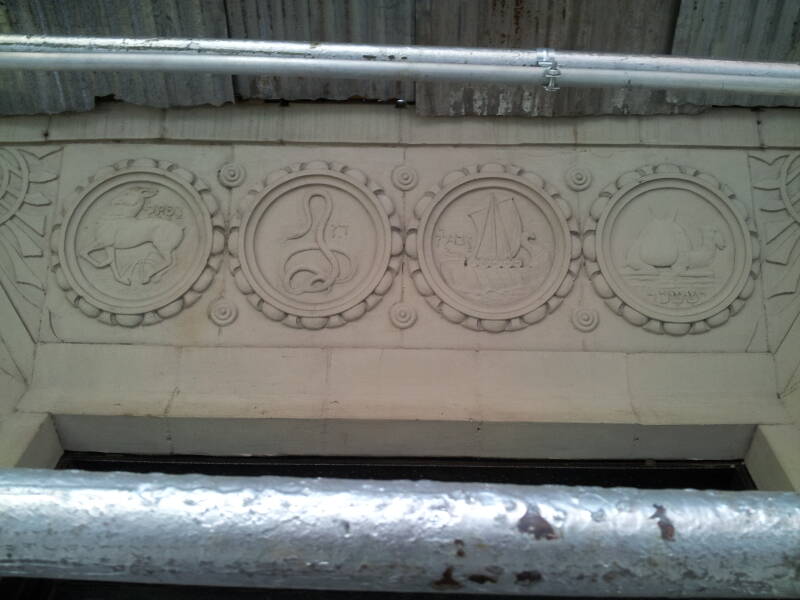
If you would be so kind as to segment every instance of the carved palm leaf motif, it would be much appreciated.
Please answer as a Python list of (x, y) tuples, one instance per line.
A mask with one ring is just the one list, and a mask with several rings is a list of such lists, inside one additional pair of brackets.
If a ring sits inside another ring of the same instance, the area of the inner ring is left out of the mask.
[(759, 245), (755, 225), (746, 208), (727, 187), (712, 176), (686, 166), (661, 164), (642, 167), (624, 174), (604, 188), (592, 206), (584, 230), (584, 253), (587, 273), (595, 290), (615, 313), (650, 332), (677, 335), (703, 333), (726, 322), (742, 308), (755, 289), (754, 281), (760, 272)]
[(376, 305), (389, 290), (400, 267), (403, 244), (399, 219), (392, 201), (380, 186), (361, 171), (333, 162), (314, 161), (292, 165), (267, 176), (261, 187), (250, 191), (238, 216), (234, 218), (228, 242), (232, 270), (237, 286), (253, 306), (268, 318), (293, 328), (318, 329), (338, 327), (361, 317)]
[(406, 252), (410, 258), (410, 270), (415, 286), (433, 308), (448, 320), (477, 331), (498, 332), (519, 330), (540, 321), (557, 308), (574, 284), (581, 262), (580, 240), (572, 209), (555, 188), (536, 175), (513, 165), (487, 164), (467, 167), (447, 174), (438, 185), (426, 192), (416, 205), (406, 244)]
[(88, 316), (107, 324), (130, 327), (153, 324), (177, 314), (194, 303), (211, 284), (218, 269), (224, 247), (224, 226), (218, 203), (207, 183), (191, 172), (171, 162), (144, 158), (120, 161), (99, 171), (73, 193), (62, 221), (55, 226), (51, 237), (53, 270), (58, 284), (72, 304)]
[(780, 155), (771, 159), (750, 155), (750, 167), (756, 202), (760, 213), (762, 229), (765, 237), (765, 273), (764, 280), (766, 300), (768, 304), (768, 339), (772, 350), (779, 348), (800, 313), (800, 224), (800, 153)]
[[(47, 219), (55, 195), (61, 149), (51, 147), (34, 149), (0, 148), (0, 293), (1, 297), (0, 320), (6, 326), (0, 329), (0, 340), (5, 336), (25, 335), (32, 345), (38, 338), (37, 328), (44, 299), (46, 265), (44, 256), (46, 247), (45, 236)], [(28, 377), (32, 359), (18, 356), (20, 350), (10, 347), (3, 352), (0, 368), (5, 373), (13, 372), (12, 363), (18, 370), (24, 380)], [(19, 332), (15, 335), (12, 328)]]

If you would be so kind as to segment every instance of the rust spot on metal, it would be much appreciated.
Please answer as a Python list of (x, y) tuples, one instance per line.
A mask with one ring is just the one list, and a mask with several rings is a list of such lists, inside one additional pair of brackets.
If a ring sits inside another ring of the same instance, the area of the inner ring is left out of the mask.
[(532, 534), (536, 540), (542, 539), (549, 540), (559, 539), (559, 535), (549, 522), (536, 512), (528, 508), (525, 514), (518, 522), (517, 527), (520, 532)]
[(483, 574), (472, 574), (467, 577), (471, 581), (480, 584), (493, 583), (497, 583), (497, 578), (489, 575)]
[(664, 506), (655, 504), (653, 505), (656, 510), (654, 514), (650, 516), (650, 519), (658, 519), (657, 523), (661, 533), (662, 540), (667, 541), (674, 541), (676, 532), (674, 525), (671, 520), (667, 516), (667, 512)]
[(440, 579), (433, 582), (432, 586), (436, 589), (458, 589), (463, 587), (463, 585), (453, 578), (453, 566), (448, 566), (443, 573)]
[(533, 570), (526, 570), (515, 574), (515, 579), (517, 584), (524, 585), (529, 585), (540, 582), (543, 578), (540, 572)]
[(456, 555), (460, 558), (466, 557), (465, 549), (465, 545), (462, 539), (459, 539), (454, 540), (454, 544), (456, 547)]

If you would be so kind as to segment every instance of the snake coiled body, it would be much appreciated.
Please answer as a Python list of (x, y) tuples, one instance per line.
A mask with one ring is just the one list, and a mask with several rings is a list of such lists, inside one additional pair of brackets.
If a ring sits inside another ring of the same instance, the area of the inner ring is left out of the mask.
[[(299, 232), (288, 237), (287, 241), (303, 238), (313, 230), (313, 243), (294, 249), (285, 260), (283, 285), (288, 292), (295, 294), (327, 292), (336, 284), (346, 282), (354, 276), (351, 260), (344, 252), (330, 248), (325, 238), (325, 234), (333, 212), (333, 200), (327, 192), (316, 191), (307, 195), (302, 203), (304, 223)], [(312, 210), (312, 201), (317, 198), (322, 200), (322, 215), (316, 220)], [(317, 257), (321, 254), (323, 258), (323, 266), (319, 266), (311, 257)], [(294, 260), (297, 264), (289, 265), (292, 261), (305, 254), (305, 260)], [(297, 277), (305, 273), (307, 277)]]

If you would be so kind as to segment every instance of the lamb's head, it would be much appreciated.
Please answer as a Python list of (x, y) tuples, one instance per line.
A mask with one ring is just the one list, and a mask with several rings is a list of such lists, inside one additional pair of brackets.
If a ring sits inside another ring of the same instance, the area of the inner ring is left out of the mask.
[(155, 186), (135, 185), (125, 189), (123, 192), (113, 198), (110, 203), (112, 207), (111, 214), (122, 216), (135, 216), (142, 208), (146, 200), (154, 196), (159, 192)]

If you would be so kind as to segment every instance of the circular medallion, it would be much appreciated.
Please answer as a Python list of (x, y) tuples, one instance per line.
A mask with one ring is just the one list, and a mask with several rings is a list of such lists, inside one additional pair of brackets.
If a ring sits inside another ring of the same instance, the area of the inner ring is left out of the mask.
[(16, 150), (0, 148), (0, 226), (14, 216), (20, 208), (28, 191), (29, 183), (29, 169), (27, 163)]
[(580, 263), (580, 244), (571, 208), (554, 189), (537, 176), (514, 166), (487, 164), (467, 168), (448, 174), (438, 186), (424, 195), (414, 210), (419, 223), (413, 225), (406, 245), (408, 254), (419, 261), (412, 264), (412, 276), (419, 291), (447, 319), (473, 329), (496, 332), (519, 329), (540, 320), (557, 307), (573, 286)]
[(250, 192), (248, 208), (239, 222), (234, 223), (228, 245), (233, 256), (232, 267), (238, 286), (255, 306), (271, 319), (281, 321), (290, 326), (314, 329), (337, 326), (358, 318), (375, 305), (390, 287), (398, 270), (402, 245), (399, 223), (391, 200), (363, 172), (338, 164), (318, 161), (292, 166), (268, 177), (263, 188)]
[(64, 220), (54, 228), (54, 270), (60, 286), (84, 313), (109, 323), (130, 326), (153, 323), (175, 314), (195, 301), (210, 284), (216, 271), (224, 244), (222, 221), (216, 200), (205, 183), (190, 172), (170, 162), (140, 159), (122, 161), (102, 170), (76, 191)]
[(587, 267), (595, 289), (615, 311), (632, 323), (643, 326), (652, 331), (679, 335), (687, 332), (700, 333), (725, 322), (752, 293), (757, 270), (754, 247), (757, 243), (756, 234), (745, 209), (728, 189), (712, 177), (689, 167), (660, 165), (644, 167), (625, 174), (602, 192), (592, 207), (584, 243)]

